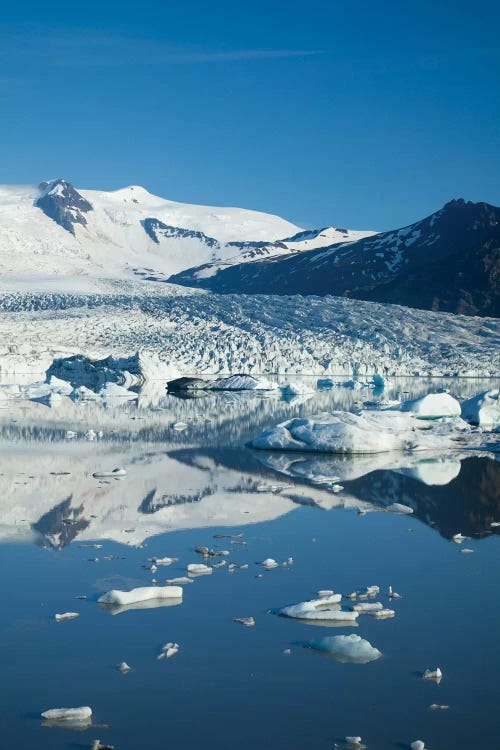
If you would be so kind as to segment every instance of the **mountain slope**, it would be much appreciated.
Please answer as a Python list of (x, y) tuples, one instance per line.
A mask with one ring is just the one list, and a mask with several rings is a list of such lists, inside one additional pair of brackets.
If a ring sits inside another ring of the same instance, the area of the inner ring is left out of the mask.
[[(295, 256), (232, 266), (209, 277), (196, 279), (196, 285), (223, 293), (305, 294), (325, 295), (330, 294), (374, 301), (389, 302), (427, 309), (496, 316), (500, 315), (500, 209), (485, 203), (466, 202), (460, 199), (452, 201), (431, 216), (402, 229), (363, 238), (355, 242), (336, 244), (330, 247), (304, 251)], [(178, 284), (192, 284), (196, 275), (192, 268), (170, 279)]]
[[(115, 281), (139, 277), (164, 281), (170, 276), (193, 266), (214, 267), (211, 273), (233, 264), (298, 252), (306, 248), (329, 244), (332, 238), (357, 239), (360, 233), (329, 229), (304, 233), (300, 228), (277, 216), (236, 208), (217, 208), (178, 203), (154, 196), (141, 187), (134, 186), (111, 192), (77, 189), (65, 180), (57, 179), (34, 186), (0, 186), (0, 288), (39, 287), (50, 278), (53, 288), (56, 279), (63, 289), (72, 277), (71, 288), (84, 291), (99, 290), (99, 281), (106, 278)], [(284, 237), (290, 238), (287, 244), (280, 239)]]

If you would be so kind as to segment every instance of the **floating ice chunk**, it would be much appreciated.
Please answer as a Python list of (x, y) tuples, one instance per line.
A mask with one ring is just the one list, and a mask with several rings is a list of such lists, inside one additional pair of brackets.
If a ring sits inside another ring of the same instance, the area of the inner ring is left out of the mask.
[(156, 658), (161, 659), (170, 658), (177, 654), (180, 648), (179, 644), (173, 642), (169, 642), (162, 647), (162, 653)]
[(99, 603), (115, 605), (129, 605), (150, 600), (169, 599), (177, 599), (182, 598), (183, 591), (181, 587), (177, 586), (165, 586), (163, 587), (139, 587), (127, 592), (116, 590), (112, 590), (101, 596), (98, 600)]
[(391, 609), (387, 608), (383, 608), (367, 613), (371, 616), (378, 619), (384, 619), (391, 618), (395, 616), (395, 611)]
[(414, 512), (413, 508), (404, 504), (399, 503), (395, 502), (390, 504), (391, 505), (386, 506), (386, 511), (398, 514), (413, 514)]
[(86, 705), (82, 707), (72, 708), (56, 708), (48, 710), (42, 713), (41, 716), (49, 721), (83, 722), (91, 718), (92, 713), (92, 709)]
[(323, 599), (324, 598), (332, 596), (334, 593), (334, 591), (332, 590), (319, 590), (317, 593), (318, 597)]
[(255, 625), (255, 619), (252, 617), (245, 617), (243, 618), (233, 618), (233, 621), (241, 624), (247, 627), (250, 627)]
[(379, 593), (381, 588), (377, 585), (366, 586), (366, 592), (369, 596), (373, 596)]
[(446, 710), (450, 708), (450, 706), (449, 705), (437, 704), (434, 703), (429, 706), (430, 710)]
[(114, 750), (114, 746), (108, 745), (103, 745), (99, 739), (97, 739), (92, 742), (91, 750)]
[(391, 387), (392, 383), (385, 377), (379, 374), (375, 374), (372, 378), (372, 382), (376, 389), (385, 389)]
[(245, 390), (264, 391), (272, 391), (277, 390), (278, 386), (275, 382), (271, 381), (264, 377), (255, 378), (249, 375), (233, 375), (228, 377), (219, 379), (215, 381), (210, 382), (208, 386), (208, 390), (216, 390), (239, 391)]
[(272, 558), (268, 558), (261, 563), (264, 568), (269, 569), (275, 568), (279, 566), (278, 562)]
[(455, 543), (460, 544), (464, 541), (469, 538), (469, 537), (462, 535), (460, 532), (453, 535), (452, 539)]
[(54, 615), (56, 621), (60, 621), (78, 618), (80, 616), (79, 613), (73, 612), (67, 612), (65, 613), (59, 614), (55, 614), (55, 617)]
[(293, 619), (314, 620), (354, 622), (357, 618), (359, 613), (352, 611), (347, 612), (340, 609), (341, 594), (332, 594), (315, 600), (306, 601), (295, 605), (288, 606), (279, 610), (279, 614)]
[(108, 382), (99, 390), (98, 394), (105, 404), (117, 404), (126, 400), (134, 400), (138, 399), (138, 394), (133, 392), (122, 386), (112, 382)]
[(124, 477), (127, 473), (125, 469), (117, 467), (111, 471), (94, 472), (92, 476), (95, 478), (109, 478)]
[(356, 612), (363, 613), (372, 612), (383, 609), (383, 605), (379, 602), (360, 602), (352, 605), (352, 610)]
[(388, 597), (391, 599), (402, 599), (402, 596), (398, 593), (393, 591), (392, 586), (389, 586), (388, 593)]
[(425, 750), (425, 744), (422, 740), (417, 740), (412, 742), (410, 746), (410, 750)]
[(382, 656), (381, 652), (375, 648), (366, 640), (357, 635), (340, 635), (338, 636), (329, 636), (306, 644), (313, 649), (328, 654), (340, 662), (347, 663), (357, 663), (364, 664), (376, 660)]
[(490, 526), (493, 528), (500, 527), (500, 522), (492, 522), (491, 521)]
[(187, 565), (188, 574), (197, 576), (200, 575), (204, 575), (211, 574), (213, 571), (212, 567), (206, 565), (202, 563), (198, 564), (197, 563), (193, 563)]
[(431, 669), (426, 669), (423, 675), (423, 679), (430, 680), (440, 681), (442, 678), (443, 674), (440, 668), (438, 667), (433, 670)]
[(444, 391), (439, 393), (431, 393), (419, 398), (403, 402), (399, 408), (404, 412), (411, 412), (422, 418), (435, 418), (449, 416), (460, 416), (461, 412), (461, 408), (459, 402), (449, 394)]
[(470, 554), (470, 553), (474, 553), (474, 550), (470, 548), (464, 548), (460, 550), (461, 553)]
[(354, 747), (360, 747), (362, 743), (362, 738), (359, 736), (346, 736), (345, 738), (345, 742), (349, 745), (350, 745)]
[(165, 557), (163, 558), (155, 558), (157, 557), (153, 558), (152, 559), (156, 565), (168, 566), (178, 561), (178, 558)]
[(485, 391), (463, 402), (461, 406), (461, 415), (466, 421), (492, 431), (494, 429), (500, 425), (500, 392), (497, 388), (492, 390)]
[(281, 387), (281, 390), (284, 395), (294, 395), (311, 394), (317, 392), (313, 382), (291, 381), (289, 383)]
[(77, 437), (77, 432), (71, 430), (67, 430), (66, 434), (66, 438), (69, 439), (73, 439)]
[(132, 668), (125, 662), (121, 662), (121, 663), (117, 665), (117, 670), (125, 674), (129, 672)]
[(389, 410), (385, 411), (368, 411), (357, 414), (346, 412), (323, 413), (309, 418), (296, 418), (281, 423), (270, 429), (265, 431), (251, 442), (252, 447), (264, 450), (280, 450), (312, 452), (322, 452), (338, 454), (373, 454), (387, 452), (393, 450), (421, 450), (452, 447), (457, 432), (470, 429), (462, 420), (433, 424), (419, 424), (413, 415)]

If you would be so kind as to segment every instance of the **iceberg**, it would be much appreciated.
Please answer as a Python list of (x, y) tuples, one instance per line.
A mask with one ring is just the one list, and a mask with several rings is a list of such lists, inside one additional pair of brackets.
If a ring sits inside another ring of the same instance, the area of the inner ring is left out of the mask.
[(344, 663), (355, 663), (364, 664), (378, 659), (382, 656), (381, 652), (370, 644), (370, 642), (357, 635), (350, 635), (328, 636), (315, 641), (311, 641), (306, 645), (315, 650), (324, 653), (332, 657), (337, 661)]
[(352, 622), (356, 620), (358, 616), (358, 612), (352, 611), (343, 611), (340, 606), (341, 594), (333, 594), (318, 599), (303, 602), (285, 607), (279, 610), (279, 614), (293, 619), (310, 620), (337, 621)]
[(112, 590), (103, 595), (98, 599), (98, 603), (121, 606), (125, 606), (151, 600), (172, 599), (177, 599), (182, 598), (183, 591), (180, 586), (162, 586), (157, 587), (139, 587), (127, 592), (116, 590)]
[(41, 713), (42, 717), (49, 721), (84, 722), (90, 719), (93, 710), (87, 706), (75, 708), (58, 708), (50, 709)]
[(460, 416), (461, 412), (461, 407), (458, 401), (449, 394), (445, 392), (429, 393), (422, 397), (404, 402), (397, 408), (404, 412), (411, 412), (421, 418), (436, 418), (448, 416)]
[(354, 454), (375, 454), (396, 450), (401, 451), (432, 450), (456, 447), (456, 436), (470, 434), (470, 427), (459, 417), (434, 423), (420, 421), (411, 414), (388, 410), (386, 411), (364, 411), (357, 414), (339, 411), (314, 415), (308, 418), (294, 418), (281, 423), (265, 431), (250, 442), (251, 447), (262, 450), (276, 450), (310, 452), (322, 452), (347, 455)]
[(500, 425), (500, 404), (499, 389), (494, 389), (482, 392), (471, 398), (463, 402), (461, 406), (461, 415), (463, 419), (472, 424), (477, 425), (488, 430), (492, 430)]

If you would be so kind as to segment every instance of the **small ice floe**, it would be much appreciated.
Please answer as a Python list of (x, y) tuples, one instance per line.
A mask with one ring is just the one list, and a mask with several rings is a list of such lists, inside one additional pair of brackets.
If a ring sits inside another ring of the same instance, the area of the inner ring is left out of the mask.
[(472, 424), (478, 425), (484, 429), (493, 429), (500, 424), (500, 393), (498, 389), (485, 391), (463, 402), (461, 406), (461, 414), (463, 419)]
[(240, 539), (244, 537), (244, 533), (239, 533), (237, 534), (215, 534), (214, 533), (213, 538), (218, 539)]
[(194, 563), (188, 564), (187, 569), (189, 575), (194, 576), (204, 575), (211, 574), (213, 571), (212, 567), (206, 565), (202, 563), (199, 564)]
[(380, 587), (377, 585), (366, 586), (366, 594), (369, 596), (374, 596), (380, 593)]
[(417, 740), (412, 742), (410, 746), (410, 750), (426, 750), (424, 741), (419, 740)]
[(175, 585), (192, 584), (193, 582), (192, 578), (181, 576), (182, 577), (178, 577), (166, 580), (166, 583), (170, 585)]
[(394, 591), (393, 592), (392, 586), (389, 586), (388, 591), (388, 597), (391, 599), (402, 599), (402, 596), (398, 593)]
[(474, 550), (470, 548), (464, 548), (460, 550), (461, 553), (470, 554), (470, 553), (474, 553)]
[(41, 713), (41, 716), (48, 721), (59, 722), (67, 722), (71, 723), (84, 722), (88, 721), (92, 715), (92, 709), (86, 705), (82, 707), (72, 708), (58, 708), (50, 709)]
[(426, 669), (422, 677), (426, 680), (434, 680), (440, 683), (443, 678), (443, 674), (439, 668), (440, 667), (436, 667), (436, 669)]
[(293, 651), (289, 648), (287, 648), (283, 650), (283, 654), (288, 655), (290, 655), (292, 652)]
[(91, 475), (95, 478), (115, 478), (122, 477), (126, 476), (126, 470), (122, 468), (118, 467), (111, 471), (105, 472), (107, 471), (95, 472)]
[(307, 601), (282, 608), (278, 613), (283, 616), (295, 619), (353, 622), (357, 619), (359, 613), (352, 611), (344, 611), (340, 609), (341, 594), (332, 594), (332, 595), (314, 600)]
[(433, 680), (437, 682), (440, 682), (443, 676), (442, 670), (438, 667), (433, 670), (427, 668), (423, 674), (423, 679), (429, 680)]
[(158, 569), (156, 565), (154, 564), (150, 566), (150, 571), (154, 574), (157, 570)]
[(173, 430), (179, 431), (183, 431), (188, 428), (188, 424), (184, 422), (180, 421), (178, 421), (171, 425)]
[(351, 609), (359, 613), (370, 613), (379, 610), (383, 610), (383, 605), (379, 602), (360, 602), (352, 605)]
[(178, 653), (180, 647), (179, 644), (173, 642), (169, 642), (162, 647), (162, 652), (157, 656), (158, 660), (171, 658)]
[(345, 741), (350, 747), (355, 748), (361, 748), (362, 746), (362, 738), (359, 736), (345, 736)]
[(384, 619), (391, 618), (395, 616), (395, 611), (391, 609), (387, 608), (383, 608), (367, 613), (372, 617), (379, 619)]
[(69, 439), (73, 439), (77, 437), (77, 432), (71, 430), (67, 430), (66, 434), (66, 438)]
[(429, 706), (430, 710), (434, 710), (432, 711), (439, 710), (447, 710), (451, 707), (449, 705), (437, 704), (434, 703)]
[(226, 560), (222, 560), (217, 563), (212, 563), (211, 566), (214, 570), (215, 569), (227, 566), (227, 562)]
[(350, 600), (354, 600), (357, 598), (358, 594), (358, 592), (351, 592), (351, 593), (346, 595), (346, 598)]
[(121, 662), (121, 663), (117, 665), (117, 670), (124, 674), (129, 672), (132, 668), (125, 662)]
[(453, 535), (452, 539), (455, 543), (460, 544), (464, 541), (469, 538), (469, 537), (462, 535), (460, 532)]
[(78, 547), (84, 549), (82, 548), (100, 549), (104, 546), (101, 544), (94, 543), (90, 544), (85, 544), (81, 543), (83, 544), (79, 544)]
[(289, 395), (293, 395), (312, 394), (316, 392), (316, 388), (313, 382), (290, 381), (289, 383), (281, 387), (280, 389), (283, 394), (287, 396)]
[(489, 526), (493, 528), (500, 527), (500, 522), (491, 522)]
[(233, 618), (233, 622), (239, 623), (247, 627), (251, 627), (255, 625), (255, 619), (252, 617), (245, 617), (243, 618)]
[(177, 599), (182, 598), (183, 591), (181, 587), (177, 586), (166, 586), (162, 587), (139, 587), (127, 592), (116, 590), (112, 590), (104, 594), (98, 599), (98, 603), (114, 605), (127, 605), (150, 600), (166, 599), (171, 598)]
[(97, 739), (92, 742), (91, 750), (114, 750), (114, 746), (105, 744), (102, 744), (100, 740), (98, 739)]
[(382, 655), (380, 651), (374, 647), (366, 640), (357, 635), (348, 635), (330, 636), (305, 644), (307, 647), (326, 654), (343, 663), (355, 663), (364, 664), (379, 659)]
[(421, 418), (435, 418), (451, 416), (460, 416), (461, 412), (461, 407), (459, 402), (448, 393), (444, 392), (431, 393), (413, 400), (403, 402), (400, 407), (402, 412), (411, 412)]
[(260, 484), (256, 487), (256, 491), (262, 493), (268, 492), (273, 493), (278, 493), (285, 490), (290, 488), (291, 485), (279, 483), (275, 483), (271, 484)]
[(268, 569), (272, 569), (278, 567), (279, 563), (275, 560), (272, 558), (266, 558), (261, 564), (264, 568)]
[(398, 514), (413, 514), (414, 510), (409, 506), (400, 503), (394, 502), (396, 503), (392, 503), (385, 508), (386, 511)]
[(60, 621), (78, 618), (80, 616), (79, 613), (73, 612), (67, 612), (65, 613), (59, 614), (55, 614), (54, 618), (55, 618), (56, 621)]
[(334, 593), (334, 591), (332, 590), (320, 590), (317, 592), (317, 596), (322, 599), (328, 597), (332, 596)]

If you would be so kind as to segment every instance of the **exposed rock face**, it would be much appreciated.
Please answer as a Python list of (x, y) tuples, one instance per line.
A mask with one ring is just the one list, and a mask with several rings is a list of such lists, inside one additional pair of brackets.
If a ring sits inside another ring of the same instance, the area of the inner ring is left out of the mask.
[(35, 203), (46, 215), (62, 227), (74, 235), (75, 231), (75, 224), (87, 225), (87, 220), (85, 214), (92, 211), (92, 205), (69, 183), (61, 179), (58, 179), (53, 181), (41, 183), (40, 188), (42, 193)]
[(140, 222), (148, 235), (156, 244), (160, 244), (160, 237), (173, 238), (191, 238), (199, 240), (209, 247), (219, 248), (219, 242), (215, 239), (206, 235), (200, 231), (180, 228), (168, 225), (155, 218), (146, 218)]
[(471, 203), (460, 199), (451, 201), (439, 211), (421, 221), (404, 228), (367, 237), (354, 242), (337, 244), (283, 258), (265, 259), (221, 269), (212, 275), (198, 275), (190, 269), (170, 278), (176, 283), (201, 286), (220, 293), (294, 294), (335, 295), (380, 302), (387, 302), (419, 308), (473, 315), (500, 316), (500, 209), (485, 203)]

